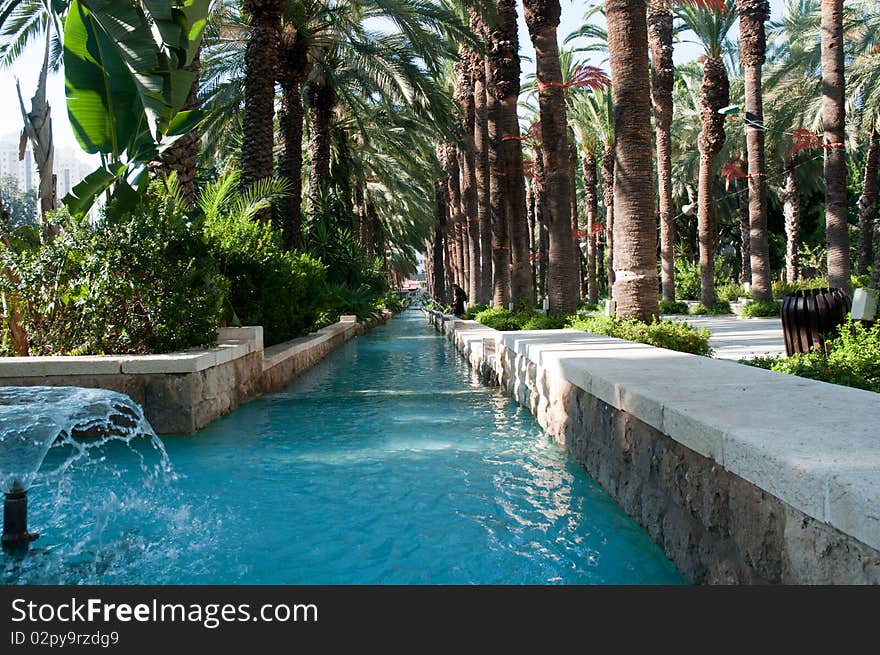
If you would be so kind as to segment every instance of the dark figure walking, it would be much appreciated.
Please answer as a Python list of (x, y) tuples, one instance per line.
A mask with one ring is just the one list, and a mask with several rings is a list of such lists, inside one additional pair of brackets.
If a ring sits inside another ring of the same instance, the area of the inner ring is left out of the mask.
[(466, 293), (459, 285), (455, 284), (453, 285), (454, 291), (454, 300), (452, 310), (454, 315), (461, 317), (465, 312), (465, 307), (464, 303), (469, 299)]

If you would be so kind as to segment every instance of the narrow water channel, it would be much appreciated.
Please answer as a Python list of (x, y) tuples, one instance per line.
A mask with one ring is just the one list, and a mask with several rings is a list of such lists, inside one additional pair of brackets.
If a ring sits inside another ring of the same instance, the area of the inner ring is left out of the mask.
[[(642, 529), (629, 519), (587, 474), (544, 434), (531, 415), (502, 393), (481, 383), (451, 345), (417, 311), (409, 311), (336, 351), (283, 392), (261, 397), (191, 437), (164, 437), (175, 476), (155, 476), (130, 450), (110, 448), (105, 464), (74, 467), (64, 484), (38, 485), (31, 491), (32, 525), (46, 536), (26, 563), (5, 562), (4, 582), (235, 584), (675, 584), (684, 580)], [(50, 507), (39, 497), (56, 499)]]

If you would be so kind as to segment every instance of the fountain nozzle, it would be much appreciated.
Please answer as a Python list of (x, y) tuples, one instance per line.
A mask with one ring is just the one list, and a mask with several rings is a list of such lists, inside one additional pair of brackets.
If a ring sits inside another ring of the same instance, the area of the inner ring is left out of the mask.
[(20, 482), (16, 480), (9, 491), (5, 492), (3, 520), (2, 547), (4, 551), (13, 552), (19, 552), (28, 550), (30, 542), (38, 538), (39, 533), (29, 533), (27, 529), (27, 491)]

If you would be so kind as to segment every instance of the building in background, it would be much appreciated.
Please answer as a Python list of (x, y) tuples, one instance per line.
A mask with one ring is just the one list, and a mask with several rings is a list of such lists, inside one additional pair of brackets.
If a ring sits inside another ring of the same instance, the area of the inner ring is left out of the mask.
[[(38, 174), (29, 143), (23, 160), (19, 161), (19, 134), (14, 133), (0, 137), (0, 175), (13, 175), (18, 181), (20, 191), (30, 191), (38, 185)], [(56, 148), (54, 155), (54, 164), (56, 179), (56, 190), (59, 201), (67, 195), (71, 189), (96, 167), (79, 150), (72, 148)]]

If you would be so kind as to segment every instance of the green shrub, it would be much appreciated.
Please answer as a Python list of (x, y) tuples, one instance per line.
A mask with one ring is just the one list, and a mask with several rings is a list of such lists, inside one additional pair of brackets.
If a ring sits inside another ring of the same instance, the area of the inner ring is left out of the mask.
[(665, 300), (661, 300), (659, 303), (659, 310), (660, 314), (672, 315), (689, 314), (689, 309), (688, 304), (685, 302)]
[(475, 304), (469, 306), (466, 310), (462, 317), (465, 320), (474, 320), (477, 314), (484, 311), (489, 308), (487, 304)]
[(782, 356), (754, 358), (740, 361), (746, 364), (793, 375), (876, 392), (880, 392), (880, 323), (875, 323), (868, 327), (858, 321), (848, 320), (838, 328), (837, 336), (826, 343), (829, 352), (816, 351), (806, 354), (796, 354), (786, 358)]
[(806, 280), (800, 280), (793, 282), (787, 282), (783, 280), (779, 280), (771, 282), (771, 287), (774, 298), (780, 299), (787, 295), (800, 290), (807, 290), (829, 288), (828, 277), (820, 277)]
[(586, 301), (580, 301), (577, 305), (577, 312), (593, 312), (598, 311), (600, 307), (600, 303), (593, 303)]
[(779, 317), (781, 314), (781, 305), (779, 301), (773, 300), (769, 301), (765, 300), (752, 300), (743, 307), (741, 315), (747, 317)]
[(377, 310), (384, 310), (396, 314), (402, 311), (404, 307), (404, 303), (403, 302), (394, 291), (389, 290), (375, 302), (375, 306)]
[(746, 293), (742, 285), (733, 283), (728, 283), (723, 285), (716, 287), (716, 299), (719, 301), (735, 302), (741, 297), (750, 297), (750, 293)]
[(676, 258), (674, 264), (675, 272), (676, 294), (678, 298), (689, 300), (699, 300), (701, 284), (699, 266), (685, 258)]
[(487, 326), (500, 331), (513, 331), (520, 330), (523, 319), (515, 313), (503, 308), (488, 308), (475, 315), (475, 320)]
[(536, 313), (523, 323), (521, 329), (524, 330), (537, 330), (560, 329), (564, 328), (569, 320), (568, 316), (551, 315)]
[(18, 228), (8, 247), (0, 248), (0, 258), (13, 276), (0, 276), (4, 294), (16, 294), (30, 343), (30, 354), (84, 354), (161, 353), (214, 343), (228, 282), (218, 271), (203, 240), (201, 222), (186, 215), (160, 185), (153, 185), (133, 212), (115, 216), (112, 207), (99, 221), (75, 220), (62, 211), (51, 218), (57, 222), (57, 236), (50, 238), (31, 227)]
[(725, 301), (719, 301), (710, 307), (706, 307), (701, 302), (691, 308), (690, 314), (695, 315), (720, 315), (731, 314), (732, 312), (729, 302)]
[[(207, 217), (205, 225), (205, 234), (211, 254), (219, 269), (229, 279), (231, 287), (225, 307), (225, 319), (229, 324), (263, 325), (265, 344), (270, 345), (299, 336), (311, 326), (327, 308), (330, 295), (326, 288), (326, 267), (310, 255), (283, 251), (281, 245), (281, 233), (270, 224), (252, 220), (247, 214), (233, 213)], [(372, 308), (373, 297), (368, 301)]]
[(686, 322), (671, 320), (656, 320), (649, 324), (634, 320), (621, 321), (607, 316), (598, 316), (594, 317), (578, 317), (570, 320), (568, 327), (594, 333), (620, 338), (687, 353), (707, 356), (712, 352), (709, 343), (710, 332), (705, 328), (696, 329)]

